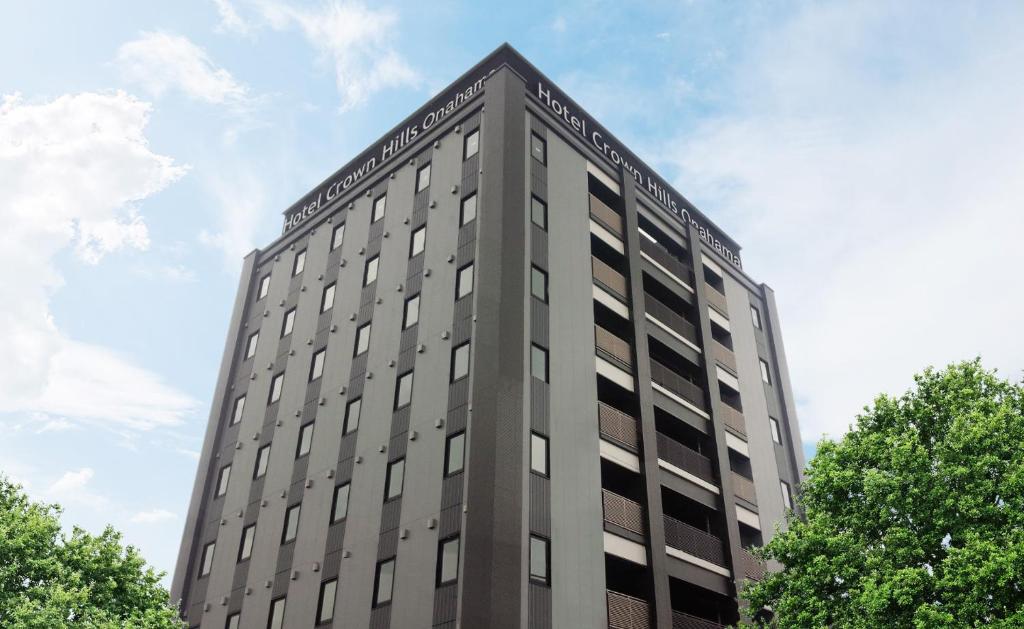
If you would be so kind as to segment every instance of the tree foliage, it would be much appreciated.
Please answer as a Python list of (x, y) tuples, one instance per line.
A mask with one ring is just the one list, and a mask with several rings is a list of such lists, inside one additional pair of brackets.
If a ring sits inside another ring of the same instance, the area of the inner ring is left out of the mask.
[(59, 520), (60, 506), (31, 502), (21, 488), (0, 475), (0, 626), (14, 629), (111, 628), (144, 628), (166, 629), (183, 627), (175, 608), (170, 605), (168, 594), (159, 582), (163, 575), (148, 567), (136, 549), (130, 546), (123, 547), (120, 533), (109, 527), (96, 537), (76, 527), (69, 536), (62, 532)]
[(775, 627), (900, 628), (1024, 627), (1024, 386), (1003, 380), (974, 360), (915, 376), (916, 387), (899, 398), (881, 396), (856, 419), (855, 427), (838, 442), (823, 440), (807, 471), (800, 498), (804, 519), (789, 518), (787, 531), (779, 533), (763, 548), (764, 557), (782, 562), (784, 569), (745, 590), (752, 609), (772, 608)]

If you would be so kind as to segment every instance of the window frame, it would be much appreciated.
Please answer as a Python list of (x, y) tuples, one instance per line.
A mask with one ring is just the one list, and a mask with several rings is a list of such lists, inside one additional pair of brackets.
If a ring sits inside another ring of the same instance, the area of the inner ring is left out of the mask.
[[(385, 503), (401, 498), (404, 492), (405, 462), (405, 457), (402, 457), (389, 462), (387, 467), (384, 498)], [(393, 483), (396, 469), (398, 469), (399, 477), (397, 493), (394, 492)]]
[(782, 439), (781, 426), (779, 422), (776, 418), (769, 416), (770, 432), (774, 443), (780, 445), (783, 443)]
[(214, 555), (216, 550), (216, 540), (214, 540), (203, 545), (200, 561), (200, 568), (198, 578), (204, 578), (210, 575), (212, 571)]
[[(452, 349), (450, 365), (450, 383), (454, 383), (469, 376), (471, 369), (471, 339), (458, 345)], [(464, 350), (465, 366), (464, 372), (460, 375), (455, 372), (459, 364), (459, 352)]]
[[(465, 468), (465, 447), (466, 443), (465, 439), (466, 435), (465, 430), (461, 430), (446, 437), (444, 467), (444, 477), (446, 478), (463, 472)], [(452, 461), (453, 445), (458, 439), (460, 454), (457, 466), (459, 467), (453, 469)]]
[[(413, 230), (410, 235), (410, 240), (409, 257), (410, 259), (424, 252), (425, 250), (426, 225), (425, 224)], [(421, 236), (421, 237), (418, 251), (417, 248), (417, 236)]]
[[(531, 204), (530, 213), (531, 222), (546, 233), (548, 226), (548, 204), (539, 197), (535, 195), (531, 195)], [(537, 222), (537, 216), (538, 206), (540, 213), (542, 222)]]
[[(437, 564), (435, 578), (435, 583), (437, 587), (453, 584), (458, 582), (459, 565), (461, 558), (461, 542), (460, 535), (457, 534), (438, 541)], [(445, 549), (452, 543), (456, 545), (453, 570), (454, 575), (446, 579), (444, 578), (445, 568)]]
[[(418, 193), (425, 190), (430, 186), (431, 180), (431, 162), (427, 162), (427, 163), (417, 168), (416, 175), (415, 192)], [(426, 172), (426, 184), (423, 183), (423, 173)]]
[[(550, 358), (548, 349), (535, 343), (531, 343), (531, 349), (530, 372), (532, 377), (546, 383), (550, 383)], [(535, 357), (538, 350), (543, 357), (543, 366), (544, 372), (543, 377), (539, 377), (535, 372)]]
[[(393, 410), (397, 411), (410, 405), (411, 406), (414, 380), (413, 371), (411, 370), (399, 375), (396, 381), (395, 394)], [(402, 385), (407, 376), (409, 378), (408, 401), (404, 403), (401, 403), (401, 397)]]
[[(371, 209), (371, 225), (383, 219), (386, 215), (387, 197), (387, 192), (375, 197)], [(378, 208), (380, 212), (378, 216)]]
[(771, 376), (770, 367), (765, 359), (759, 358), (762, 382), (770, 386), (772, 385), (772, 380)]
[[(284, 618), (286, 607), (286, 600), (287, 596), (285, 595), (272, 600), (271, 602), (268, 616), (267, 629), (284, 629)], [(277, 616), (278, 609), (278, 604), (280, 604), (280, 617)], [(279, 623), (275, 624), (275, 618), (279, 619)]]
[[(256, 480), (266, 475), (269, 467), (269, 459), (271, 443), (268, 443), (258, 448), (254, 465), (252, 480)], [(264, 462), (262, 472), (260, 471), (261, 465), (261, 461)]]
[[(313, 436), (315, 432), (315, 420), (303, 424), (300, 428), (297, 441), (295, 458), (296, 460), (309, 455), (311, 451), (313, 440)], [(308, 433), (308, 443), (304, 445), (304, 438)]]
[[(361, 396), (350, 401), (346, 404), (345, 415), (343, 420), (342, 435), (344, 436), (355, 432), (359, 426), (361, 411)], [(356, 406), (354, 426), (353, 426), (351, 421), (352, 417), (352, 407)]]
[[(536, 131), (531, 131), (530, 153), (532, 157), (543, 165), (547, 165), (547, 146), (546, 139), (538, 134)], [(535, 140), (541, 149), (540, 157), (535, 152), (535, 147), (536, 149)]]
[[(332, 502), (330, 518), (330, 524), (334, 524), (346, 520), (351, 493), (351, 481), (345, 481), (347, 482), (336, 485), (334, 491), (332, 498)], [(344, 503), (344, 509), (342, 515), (338, 515), (339, 494), (342, 489), (345, 490), (344, 494), (345, 498)]]
[(254, 357), (258, 348), (258, 344), (260, 331), (256, 330), (247, 337), (245, 352), (243, 360), (248, 360)]
[[(397, 564), (396, 557), (392, 557), (376, 562), (372, 604), (375, 609), (386, 605), (390, 605), (393, 599), (393, 590)], [(383, 567), (390, 565), (389, 582), (387, 598), (383, 600), (381, 598), (381, 578), (383, 571)]]
[[(369, 321), (364, 324), (357, 327), (356, 333), (355, 344), (353, 351), (353, 357), (357, 357), (369, 351), (370, 337), (372, 333), (372, 321)], [(361, 342), (364, 337), (366, 339), (365, 346), (361, 351), (360, 348), (363, 344)]]
[(214, 498), (219, 498), (225, 496), (229, 488), (232, 463), (228, 463), (220, 468), (218, 472), (217, 481)]
[[(530, 444), (530, 472), (546, 478), (550, 478), (550, 442), (549, 437), (540, 433), (531, 431)], [(537, 470), (534, 465), (535, 451), (538, 441), (543, 445), (543, 462), (544, 470)]]
[(232, 406), (232, 410), (229, 422), (229, 427), (240, 423), (243, 418), (246, 394), (241, 394), (243, 395), (236, 397)]
[[(238, 563), (251, 559), (252, 553), (255, 546), (255, 531), (257, 523), (253, 522), (242, 529), (236, 561)], [(247, 534), (251, 535), (249, 542), (248, 552), (246, 552), (246, 542)]]
[[(418, 324), (419, 319), (420, 299), (421, 294), (419, 293), (406, 299), (403, 306), (403, 330), (409, 329), (413, 326)], [(415, 301), (415, 320), (410, 323), (409, 321), (410, 305)]]
[(260, 279), (257, 290), (257, 301), (261, 300), (267, 297), (269, 293), (271, 275), (272, 274), (268, 273), (263, 276)]
[(331, 246), (330, 250), (333, 251), (341, 247), (344, 241), (345, 230), (346, 222), (342, 222), (337, 224), (332, 231)]
[[(333, 621), (335, 616), (338, 576), (321, 582), (318, 597), (318, 602), (315, 620), (315, 625), (319, 626)], [(324, 610), (325, 594), (328, 586), (333, 586), (333, 592), (330, 598), (330, 615), (324, 618)]]
[(313, 353), (311, 359), (308, 382), (313, 382), (321, 378), (323, 375), (326, 363), (326, 354), (327, 348), (325, 347)]
[[(325, 313), (333, 308), (336, 296), (336, 282), (333, 282), (325, 287), (322, 293), (320, 307), (320, 314)], [(328, 303), (328, 293), (330, 298)]]
[[(474, 289), (473, 285), (475, 280), (475, 261), (467, 264), (458, 269), (456, 274), (455, 301), (473, 294)], [(468, 285), (468, 291), (464, 292), (462, 290), (464, 287), (464, 274), (468, 271), (469, 275)]]
[[(528, 552), (528, 570), (530, 582), (535, 583), (539, 585), (550, 586), (551, 582), (550, 540), (551, 539), (532, 533), (530, 535), (530, 546)], [(544, 557), (544, 575), (535, 574), (534, 569), (534, 544), (535, 540), (543, 545)]]
[(283, 393), (284, 373), (286, 372), (282, 371), (273, 376), (268, 394), (268, 405), (279, 401)]
[[(548, 274), (547, 272), (536, 265), (531, 265), (531, 295), (543, 303), (549, 303)], [(542, 287), (543, 295), (538, 295), (535, 291), (535, 281), (539, 275), (542, 282)]]
[(225, 629), (239, 629), (240, 623), (241, 611), (229, 614), (226, 619), (225, 625)]
[[(281, 540), (281, 545), (292, 543), (297, 539), (299, 524), (299, 520), (301, 517), (301, 502), (289, 506), (286, 510)], [(296, 513), (294, 528), (294, 534), (290, 538), (288, 537), (292, 513)]]
[[(377, 280), (379, 272), (379, 254), (367, 260), (364, 266), (363, 279), (363, 287), (368, 286)], [(373, 279), (369, 281), (371, 265), (373, 269)]]
[(761, 317), (759, 309), (755, 305), (751, 304), (750, 307), (753, 326), (756, 329), (763, 330)]
[[(463, 161), (468, 159), (479, 153), (480, 136), (479, 132), (480, 128), (478, 127), (465, 134), (463, 141)], [(470, 148), (470, 140), (475, 140), (475, 146), (472, 153), (469, 152)]]
[(284, 338), (292, 333), (294, 329), (294, 323), (297, 310), (297, 307), (293, 307), (285, 312), (282, 322), (282, 325), (280, 338)]
[(785, 481), (780, 479), (780, 490), (781, 490), (783, 506), (788, 510), (793, 510), (793, 499), (792, 490), (789, 484)]
[[(478, 200), (477, 193), (475, 190), (474, 192), (462, 198), (460, 202), (460, 211), (459, 226), (462, 227), (475, 220), (476, 220), (478, 209)], [(472, 215), (468, 220), (466, 217), (466, 206), (468, 201), (472, 200)]]
[(307, 249), (303, 249), (296, 253), (293, 261), (292, 278), (302, 273), (305, 269), (306, 255)]

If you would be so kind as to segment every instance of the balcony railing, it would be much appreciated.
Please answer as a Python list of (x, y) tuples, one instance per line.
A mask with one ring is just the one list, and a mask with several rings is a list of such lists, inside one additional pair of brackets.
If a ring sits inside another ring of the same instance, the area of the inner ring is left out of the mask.
[(609, 590), (607, 590), (608, 625), (609, 629), (652, 629), (650, 605), (644, 600)]
[(594, 195), (590, 193), (590, 213), (598, 222), (615, 234), (621, 237), (623, 230), (623, 218)]
[(719, 537), (703, 531), (681, 521), (666, 515), (664, 519), (666, 544), (671, 547), (685, 552), (720, 566), (725, 566), (725, 553), (723, 543)]
[(731, 429), (741, 435), (746, 436), (745, 423), (745, 419), (742, 413), (727, 404), (723, 403), (719, 405), (719, 412), (726, 427)]
[(764, 564), (756, 558), (753, 555), (749, 550), (741, 547), (740, 556), (741, 569), (744, 577), (754, 580), (762, 580), (765, 575), (766, 569)]
[(645, 305), (647, 313), (680, 335), (693, 343), (697, 343), (697, 335), (695, 326), (683, 317), (675, 312), (668, 306), (657, 299), (648, 293), (645, 293)]
[(626, 280), (624, 276), (596, 257), (592, 255), (592, 267), (594, 279), (602, 286), (623, 300), (628, 302)]
[(751, 480), (735, 472), (732, 472), (732, 482), (734, 494), (738, 497), (756, 505), (756, 492), (754, 484)]
[(702, 388), (653, 359), (651, 359), (651, 377), (654, 382), (685, 399), (701, 410), (705, 410), (704, 393)]
[(660, 432), (657, 435), (657, 451), (660, 458), (673, 465), (693, 474), (702, 479), (714, 483), (716, 482), (711, 460), (707, 457)]
[(705, 283), (705, 294), (708, 302), (722, 313), (727, 315), (728, 313), (726, 298), (719, 290), (709, 284)]
[(638, 426), (635, 418), (604, 403), (598, 402), (598, 414), (600, 434), (604, 437), (634, 451), (638, 449)]
[(604, 521), (640, 535), (646, 535), (642, 506), (638, 503), (608, 490), (602, 490)]
[(640, 240), (640, 250), (661, 266), (690, 286), (692, 286), (692, 275), (690, 265), (675, 256), (660, 245), (651, 241), (647, 238), (641, 235)]
[(729, 349), (722, 344), (715, 340), (712, 340), (711, 347), (711, 352), (714, 359), (734, 372), (736, 372), (737, 368), (735, 355), (732, 350)]
[(621, 363), (628, 368), (632, 367), (632, 359), (631, 348), (629, 343), (600, 326), (595, 326), (595, 340), (597, 349), (607, 354)]
[(672, 629), (724, 629), (725, 625), (712, 621), (681, 612), (672, 611)]

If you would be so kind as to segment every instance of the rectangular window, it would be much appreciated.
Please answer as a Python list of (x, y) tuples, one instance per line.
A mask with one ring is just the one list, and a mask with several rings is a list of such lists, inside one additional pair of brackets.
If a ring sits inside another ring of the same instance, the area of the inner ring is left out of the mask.
[(775, 418), (769, 417), (770, 428), (773, 441), (778, 444), (782, 444), (781, 434), (780, 427), (778, 422)]
[(464, 467), (465, 439), (465, 432), (459, 432), (448, 437), (446, 443), (445, 476), (449, 476), (463, 471)]
[(201, 557), (199, 578), (209, 575), (212, 569), (212, 565), (216, 543), (214, 542), (210, 542), (204, 546)]
[(259, 333), (258, 331), (251, 334), (248, 338), (246, 346), (245, 359), (251, 358), (255, 355), (258, 343)]
[(426, 227), (423, 226), (413, 231), (411, 237), (409, 257), (414, 257), (425, 250), (425, 237)]
[(363, 286), (366, 286), (376, 281), (378, 272), (379, 256), (375, 256), (366, 262), (363, 279)]
[(548, 354), (547, 350), (537, 345), (531, 345), (531, 376), (545, 382), (548, 382)]
[(474, 193), (463, 199), (461, 203), (460, 216), (460, 227), (472, 221), (476, 218), (477, 210), (477, 195)]
[(437, 585), (439, 586), (457, 582), (460, 545), (460, 539), (455, 537), (439, 542), (437, 573)]
[(273, 601), (272, 600), (267, 629), (283, 629), (284, 625), (285, 602), (286, 600), (284, 596)]
[(314, 430), (314, 426), (313, 421), (302, 426), (300, 429), (296, 452), (296, 458), (300, 458), (309, 454), (311, 447)]
[(322, 582), (318, 601), (317, 624), (322, 624), (332, 621), (334, 617), (335, 600), (337, 591), (337, 578)]
[(385, 501), (393, 499), (401, 496), (403, 490), (404, 478), (404, 459), (399, 459), (390, 463), (387, 469), (386, 486)]
[(218, 477), (217, 488), (215, 496), (220, 497), (225, 495), (228, 488), (231, 469), (231, 465), (229, 464), (220, 469)]
[(236, 612), (228, 616), (225, 627), (225, 629), (239, 629), (240, 625), (240, 612)]
[(321, 349), (314, 354), (311, 361), (309, 380), (311, 382), (322, 377), (324, 368), (326, 349)]
[(254, 468), (253, 478), (256, 479), (260, 478), (266, 474), (269, 462), (270, 444), (267, 444), (259, 449), (257, 453), (256, 462)]
[(479, 130), (477, 129), (465, 136), (464, 143), (464, 160), (476, 155), (479, 149)]
[(465, 342), (452, 350), (451, 369), (450, 378), (452, 383), (467, 376), (469, 372), (470, 354), (470, 342)]
[(251, 556), (254, 544), (254, 539), (256, 524), (254, 523), (243, 528), (238, 555), (238, 562), (248, 560)]
[(306, 254), (306, 250), (303, 250), (296, 254), (293, 267), (292, 275), (295, 276), (303, 272), (305, 264)]
[(296, 312), (296, 308), (292, 308), (286, 312), (283, 319), (281, 334), (282, 338), (292, 333), (294, 326)]
[(373, 603), (375, 607), (390, 603), (392, 595), (395, 567), (395, 559), (392, 558), (378, 563), (377, 565), (375, 578)]
[(755, 306), (751, 305), (751, 314), (753, 326), (757, 329), (761, 329), (762, 327), (760, 315), (759, 310)]
[(346, 483), (336, 487), (333, 498), (331, 517), (331, 523), (339, 522), (347, 517), (347, 513), (350, 491), (350, 484)]
[(420, 295), (416, 295), (405, 300), (403, 319), (403, 329), (407, 329), (412, 326), (418, 323), (420, 300)]
[(793, 504), (791, 490), (789, 484), (784, 481), (780, 481), (780, 486), (782, 497), (783, 503), (786, 509), (793, 509)]
[(361, 399), (355, 399), (348, 403), (344, 420), (343, 430), (343, 434), (349, 434), (357, 430), (359, 424), (361, 407)]
[(258, 299), (262, 299), (266, 297), (269, 293), (270, 281), (270, 273), (261, 278), (259, 285), (258, 292)]
[(234, 425), (238, 423), (242, 420), (245, 401), (245, 394), (236, 399), (233, 408), (231, 418), (230, 425)]
[(397, 410), (411, 404), (411, 399), (413, 384), (413, 372), (410, 371), (400, 376), (396, 385), (395, 404), (393, 409)]
[(550, 585), (549, 554), (549, 540), (531, 534), (530, 539), (529, 558), (530, 580), (534, 582), (546, 585)]
[(474, 267), (471, 262), (470, 264), (459, 269), (457, 273), (456, 286), (456, 300), (469, 295), (473, 289), (474, 273)]
[(547, 206), (545, 202), (535, 196), (531, 197), (531, 221), (536, 225), (543, 230), (547, 231)]
[(763, 382), (767, 384), (771, 385), (771, 380), (769, 368), (767, 362), (762, 359), (759, 359), (760, 365), (760, 369)]
[(371, 219), (371, 223), (374, 223), (384, 218), (386, 210), (386, 194), (385, 194), (375, 198), (373, 205)]
[(322, 296), (320, 311), (322, 313), (332, 308), (334, 304), (336, 287), (336, 283), (333, 283), (324, 288)]
[(431, 166), (430, 162), (420, 168), (417, 172), (416, 188), (416, 192), (424, 191), (430, 184)]
[(370, 339), (372, 322), (368, 322), (357, 329), (354, 356), (358, 356), (368, 351)]
[(548, 277), (546, 272), (533, 265), (531, 268), (531, 295), (545, 303), (548, 301)]
[(294, 541), (297, 535), (298, 528), (301, 509), (301, 503), (291, 507), (286, 511), (285, 522), (282, 537), (282, 544)]
[(531, 133), (531, 155), (542, 164), (546, 164), (546, 141), (535, 133)]
[(548, 439), (545, 437), (536, 433), (531, 433), (531, 471), (535, 472), (544, 476), (549, 476), (549, 468)]
[(332, 251), (336, 249), (342, 245), (344, 237), (345, 229), (345, 223), (341, 223), (335, 227), (332, 233), (331, 248)]
[(283, 386), (284, 372), (277, 374), (273, 377), (268, 398), (268, 404), (272, 404), (280, 400)]

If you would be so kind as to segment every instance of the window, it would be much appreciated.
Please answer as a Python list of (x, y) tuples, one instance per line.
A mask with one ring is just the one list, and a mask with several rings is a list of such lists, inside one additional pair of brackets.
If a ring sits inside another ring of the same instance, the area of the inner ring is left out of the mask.
[(549, 557), (549, 540), (531, 534), (530, 539), (529, 558), (530, 580), (534, 582), (546, 585), (550, 584)]
[(371, 223), (374, 223), (380, 220), (385, 216), (386, 206), (386, 194), (385, 194), (375, 198), (373, 205), (371, 219)]
[(200, 572), (199, 577), (203, 577), (209, 575), (212, 569), (212, 563), (216, 546), (215, 542), (210, 542), (204, 546), (201, 557), (200, 566)]
[(331, 523), (339, 522), (347, 517), (347, 513), (350, 491), (350, 484), (346, 483), (336, 487), (333, 498), (331, 517)]
[(531, 197), (531, 221), (540, 228), (546, 231), (547, 229), (547, 206), (545, 202), (535, 196)]
[(301, 504), (296, 504), (288, 509), (286, 512), (284, 528), (282, 538), (282, 544), (294, 541), (297, 535), (300, 514), (301, 512)]
[(531, 295), (547, 304), (548, 298), (547, 273), (535, 266), (531, 267)]
[(283, 629), (284, 625), (285, 601), (286, 601), (285, 597), (282, 597), (272, 601), (267, 628), (270, 629)]
[(762, 329), (762, 325), (759, 311), (756, 306), (751, 305), (751, 314), (753, 326), (757, 329)]
[(460, 216), (460, 227), (472, 221), (476, 218), (477, 210), (477, 197), (475, 193), (463, 199), (461, 203)]
[(396, 387), (395, 402), (394, 409), (397, 410), (411, 404), (411, 399), (413, 384), (413, 372), (407, 372), (399, 377)]
[(458, 380), (467, 376), (469, 372), (470, 352), (470, 342), (465, 342), (452, 350), (451, 369), (450, 377), (452, 382)]
[(253, 478), (258, 479), (266, 474), (269, 461), (270, 448), (270, 444), (267, 444), (259, 449), (257, 453), (256, 462), (254, 468)]
[(256, 465), (253, 469), (253, 479), (258, 478), (266, 473), (266, 467), (270, 460), (270, 443), (256, 451)]
[(345, 229), (345, 224), (341, 223), (335, 227), (332, 233), (331, 248), (332, 251), (336, 249), (342, 245), (344, 237)]
[(479, 130), (477, 129), (465, 136), (464, 143), (464, 160), (469, 158), (478, 153), (479, 147)]
[(548, 353), (546, 349), (536, 345), (531, 345), (531, 375), (535, 378), (548, 383)]
[(445, 476), (449, 476), (463, 471), (464, 467), (465, 435), (464, 431), (448, 436), (446, 446), (445, 471)]
[(535, 133), (531, 133), (531, 155), (542, 164), (546, 164), (546, 141)]
[(374, 595), (373, 603), (375, 607), (391, 602), (395, 567), (395, 559), (392, 558), (378, 563), (375, 576)]
[(321, 349), (314, 354), (312, 358), (311, 363), (309, 378), (311, 382), (320, 378), (323, 374), (325, 359), (326, 349)]
[(783, 503), (786, 509), (793, 509), (793, 504), (791, 490), (789, 484), (784, 481), (780, 481), (780, 485)]
[(473, 290), (474, 268), (472, 263), (458, 270), (456, 282), (456, 299), (459, 299), (470, 294)]
[(259, 333), (258, 331), (253, 333), (249, 336), (247, 341), (245, 355), (245, 359), (251, 358), (255, 355), (258, 343)]
[(763, 382), (770, 385), (771, 381), (769, 367), (766, 361), (762, 359), (759, 359), (760, 365), (761, 374)]
[(420, 192), (428, 187), (430, 183), (431, 166), (430, 162), (422, 167), (417, 171), (416, 192)]
[(355, 399), (347, 404), (343, 427), (343, 434), (349, 434), (355, 431), (358, 427), (360, 418), (361, 404), (361, 399)]
[(311, 447), (314, 430), (314, 426), (313, 421), (302, 426), (300, 429), (296, 452), (296, 458), (299, 458), (309, 454)]
[(238, 555), (238, 562), (248, 560), (251, 556), (254, 544), (254, 537), (256, 525), (255, 523), (243, 528)]
[(283, 320), (281, 334), (282, 338), (292, 333), (294, 326), (296, 312), (296, 308), (292, 308), (285, 313)]
[(460, 545), (460, 539), (455, 537), (439, 542), (437, 573), (437, 585), (439, 586), (457, 582)]
[(245, 394), (235, 400), (233, 407), (230, 423), (230, 425), (234, 425), (238, 423), (242, 420), (245, 400)]
[(336, 287), (336, 283), (333, 283), (324, 288), (322, 296), (320, 311), (322, 313), (332, 308), (334, 304)]
[(231, 469), (231, 465), (230, 464), (220, 469), (218, 476), (217, 487), (215, 497), (219, 497), (225, 495), (228, 488)]
[(334, 616), (335, 601), (337, 590), (337, 578), (322, 582), (319, 596), (317, 616), (317, 624), (327, 623), (333, 620)]
[(544, 436), (535, 433), (531, 433), (531, 471), (535, 472), (544, 476), (549, 476), (548, 439)]
[(268, 400), (268, 404), (272, 404), (280, 400), (283, 386), (284, 372), (274, 375), (271, 385)]
[(258, 299), (262, 299), (266, 297), (269, 293), (270, 281), (270, 273), (261, 278), (259, 285), (258, 292)]
[(390, 463), (387, 469), (386, 486), (385, 501), (393, 499), (401, 496), (403, 490), (404, 476), (404, 459), (399, 459)]
[(781, 434), (780, 427), (778, 422), (775, 418), (769, 417), (770, 428), (773, 441), (778, 444), (782, 444)]
[(225, 627), (225, 629), (239, 629), (240, 625), (240, 612), (236, 612), (228, 616)]
[(357, 356), (366, 352), (369, 346), (372, 323), (368, 322), (357, 329), (355, 349), (354, 352), (354, 356)]
[(294, 276), (299, 274), (303, 272), (305, 264), (306, 254), (306, 250), (301, 250), (296, 256), (294, 262), (292, 274)]
[(413, 257), (424, 251), (425, 245), (425, 237), (426, 227), (424, 225), (412, 232), (409, 257)]
[(420, 300), (420, 295), (416, 295), (405, 300), (403, 320), (403, 329), (407, 329), (412, 326), (418, 323)]
[(376, 281), (378, 272), (379, 256), (376, 256), (366, 262), (363, 279), (363, 286), (366, 286)]

